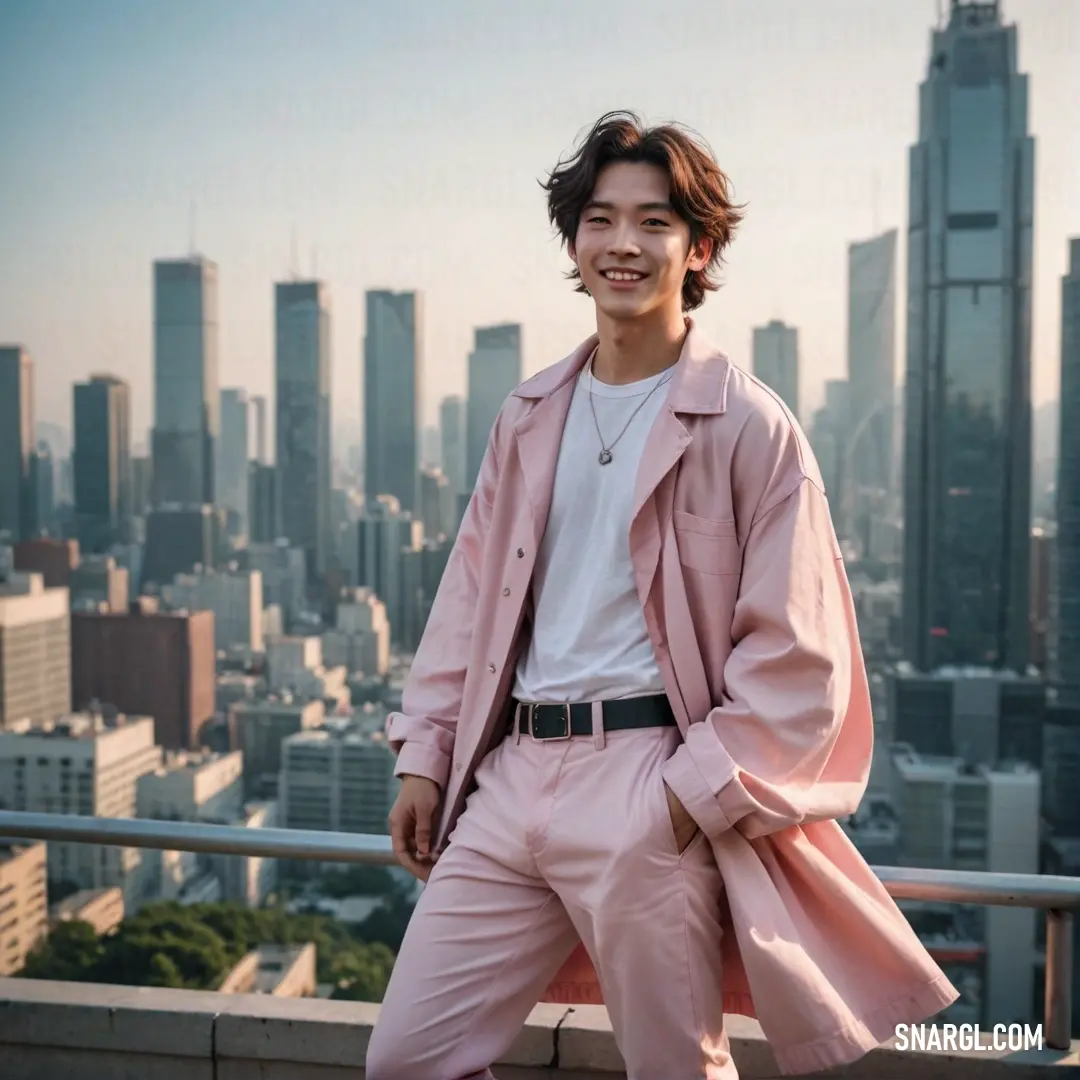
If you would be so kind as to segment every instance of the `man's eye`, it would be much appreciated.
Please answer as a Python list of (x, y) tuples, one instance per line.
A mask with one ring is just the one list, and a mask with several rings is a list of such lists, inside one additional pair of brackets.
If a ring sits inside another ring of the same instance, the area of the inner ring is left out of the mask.
[(661, 219), (648, 219), (645, 224), (654, 224), (662, 226), (666, 226), (667, 222)]

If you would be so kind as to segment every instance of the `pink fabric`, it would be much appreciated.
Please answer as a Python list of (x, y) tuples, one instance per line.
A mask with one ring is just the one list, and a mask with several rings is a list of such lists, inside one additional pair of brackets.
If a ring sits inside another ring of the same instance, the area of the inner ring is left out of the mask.
[[(705, 833), (726, 886), (725, 1010), (758, 1018), (784, 1073), (801, 1073), (853, 1061), (893, 1035), (894, 1024), (923, 1022), (959, 996), (835, 820), (854, 811), (864, 792), (870, 767), (873, 731), (867, 682), (850, 591), (817, 465), (802, 431), (774, 393), (730, 362), (691, 325), (663, 410), (651, 430), (639, 472), (629, 542), (645, 617), (684, 741), (664, 767), (663, 776)], [(559, 443), (576, 376), (598, 341), (593, 335), (566, 358), (520, 386), (501, 411), (404, 692), (402, 711), (389, 716), (388, 735), (399, 753), (398, 772), (430, 776), (445, 790), (437, 847), (445, 847), (479, 764), (496, 740), (524, 635), (532, 568), (547, 519)], [(544, 1000), (601, 1002), (597, 978), (579, 949), (550, 985)]]
[(537, 999), (580, 938), (586, 945), (604, 979), (605, 999), (629, 1080), (738, 1080), (723, 1022), (721, 879), (703, 832), (678, 853), (660, 769), (682, 739), (675, 727), (609, 732), (599, 749), (592, 734), (554, 743), (510, 736), (488, 755), (477, 770), (477, 786), (425, 888), (396, 962), (368, 1052), (366, 1077), (441, 1080), (488, 1076), (487, 1067), (506, 1053)]

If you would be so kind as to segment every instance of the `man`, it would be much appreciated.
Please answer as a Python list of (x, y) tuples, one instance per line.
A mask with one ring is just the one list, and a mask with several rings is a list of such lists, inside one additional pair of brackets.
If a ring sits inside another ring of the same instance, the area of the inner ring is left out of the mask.
[(851, 599), (818, 470), (802, 430), (777, 397), (706, 342), (687, 313), (701, 304), (742, 215), (712, 154), (673, 125), (646, 131), (633, 114), (608, 114), (546, 182), (550, 217), (568, 244), (573, 277), (595, 302), (597, 332), (562, 361), (521, 385), (503, 405), (402, 700), (387, 724), (403, 784), (389, 821), (399, 860), (426, 883), (397, 960), (368, 1053), (368, 1080), (454, 1080), (488, 1077), (538, 999), (605, 1003), (630, 1080), (735, 1080), (723, 1013), (757, 1015), (784, 1072), (805, 1072), (853, 1060), (892, 1034), (895, 1023), (922, 1021), (958, 996), (835, 821), (855, 809), (865, 789), (872, 749), (872, 716)]

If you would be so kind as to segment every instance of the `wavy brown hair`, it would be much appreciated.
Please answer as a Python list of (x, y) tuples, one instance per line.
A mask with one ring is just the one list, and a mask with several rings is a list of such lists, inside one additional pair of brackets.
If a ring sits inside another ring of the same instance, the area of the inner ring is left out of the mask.
[[(575, 241), (583, 209), (592, 196), (600, 170), (614, 162), (646, 162), (662, 167), (669, 177), (670, 199), (678, 215), (689, 224), (691, 247), (704, 237), (713, 240), (713, 252), (706, 266), (700, 271), (687, 271), (682, 290), (683, 311), (692, 311), (703, 303), (706, 292), (719, 290), (718, 272), (723, 263), (723, 255), (744, 215), (745, 206), (733, 203), (731, 181), (718, 165), (708, 145), (677, 123), (646, 128), (636, 113), (620, 110), (601, 116), (572, 157), (560, 161), (541, 186), (548, 194), (548, 217), (567, 245)], [(580, 283), (574, 291), (587, 292), (576, 267), (565, 276)]]

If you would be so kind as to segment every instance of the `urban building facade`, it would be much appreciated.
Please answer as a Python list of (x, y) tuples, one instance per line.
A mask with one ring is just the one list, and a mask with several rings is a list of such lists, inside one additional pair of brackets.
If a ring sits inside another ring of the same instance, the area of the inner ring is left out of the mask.
[(305, 551), (309, 581), (326, 572), (330, 552), (331, 418), (330, 296), (328, 287), (319, 281), (294, 281), (275, 285), (276, 468), (278, 476), (281, 513), (280, 523), (292, 545)]
[(32, 358), (25, 348), (15, 345), (0, 347), (0, 534), (7, 533), (9, 544), (32, 537), (33, 533), (29, 505), (30, 458), (34, 448), (35, 405), (34, 400), (34, 366)]
[(12, 976), (22, 969), (29, 953), (49, 932), (47, 897), (46, 845), (42, 843), (0, 845), (0, 977)]
[(48, 722), (70, 711), (71, 673), (69, 590), (62, 588), (46, 589), (41, 575), (16, 572), (5, 581), (0, 581), (0, 732), (20, 721)]
[(800, 379), (797, 329), (779, 320), (771, 320), (766, 326), (753, 328), (752, 358), (753, 374), (775, 392), (795, 417), (799, 418), (800, 412), (799, 384)]
[(442, 399), (439, 409), (439, 420), (442, 470), (446, 476), (456, 503), (456, 497), (465, 491), (466, 459), (466, 402), (461, 396), (452, 395)]
[(89, 553), (104, 553), (112, 544), (128, 541), (132, 493), (130, 391), (127, 382), (110, 375), (93, 375), (88, 382), (76, 384), (73, 391), (74, 437), (73, 463), (76, 527), (81, 551)]
[(246, 391), (235, 388), (225, 388), (220, 393), (220, 434), (217, 444), (216, 477), (215, 492), (217, 503), (227, 511), (227, 530), (230, 536), (245, 538), (249, 535), (249, 461), (248, 454), (249, 432), (249, 406)]
[(152, 439), (154, 505), (196, 506), (214, 502), (214, 446), (219, 433), (218, 340), (218, 268), (212, 261), (195, 256), (154, 262), (154, 423)]
[(393, 495), (405, 510), (412, 511), (416, 504), (422, 386), (423, 320), (423, 297), (419, 292), (367, 291), (363, 376), (364, 437), (364, 497), (369, 502), (381, 495)]
[(1034, 141), (1028, 133), (1027, 78), (1017, 70), (1017, 28), (1002, 24), (999, 3), (953, 3), (946, 25), (933, 31), (927, 75), (919, 90), (919, 140), (910, 150), (904, 510), (904, 637), (906, 658), (919, 669), (931, 670), (945, 663), (1025, 669), (1029, 659), (1028, 598), (1031, 456), (1030, 348)]
[(1080, 238), (1074, 238), (1069, 245), (1069, 270), (1061, 282), (1062, 309), (1060, 387), (1060, 411), (1057, 495), (1057, 531), (1054, 543), (1052, 592), (1055, 596), (1055, 609), (1051, 633), (1053, 637), (1052, 661), (1049, 676), (1069, 702), (1080, 704), (1080, 424), (1075, 422), (1080, 406)]
[(522, 327), (518, 324), (504, 324), (474, 329), (474, 347), (468, 359), (466, 414), (466, 470), (464, 484), (458, 493), (472, 493), (496, 417), (508, 397), (523, 380)]
[(72, 613), (71, 636), (72, 697), (76, 708), (87, 708), (94, 703), (153, 718), (157, 744), (168, 749), (191, 749), (198, 746), (198, 731), (214, 714), (215, 674), (214, 615), (208, 611), (183, 613), (161, 612), (147, 597), (120, 613)]

